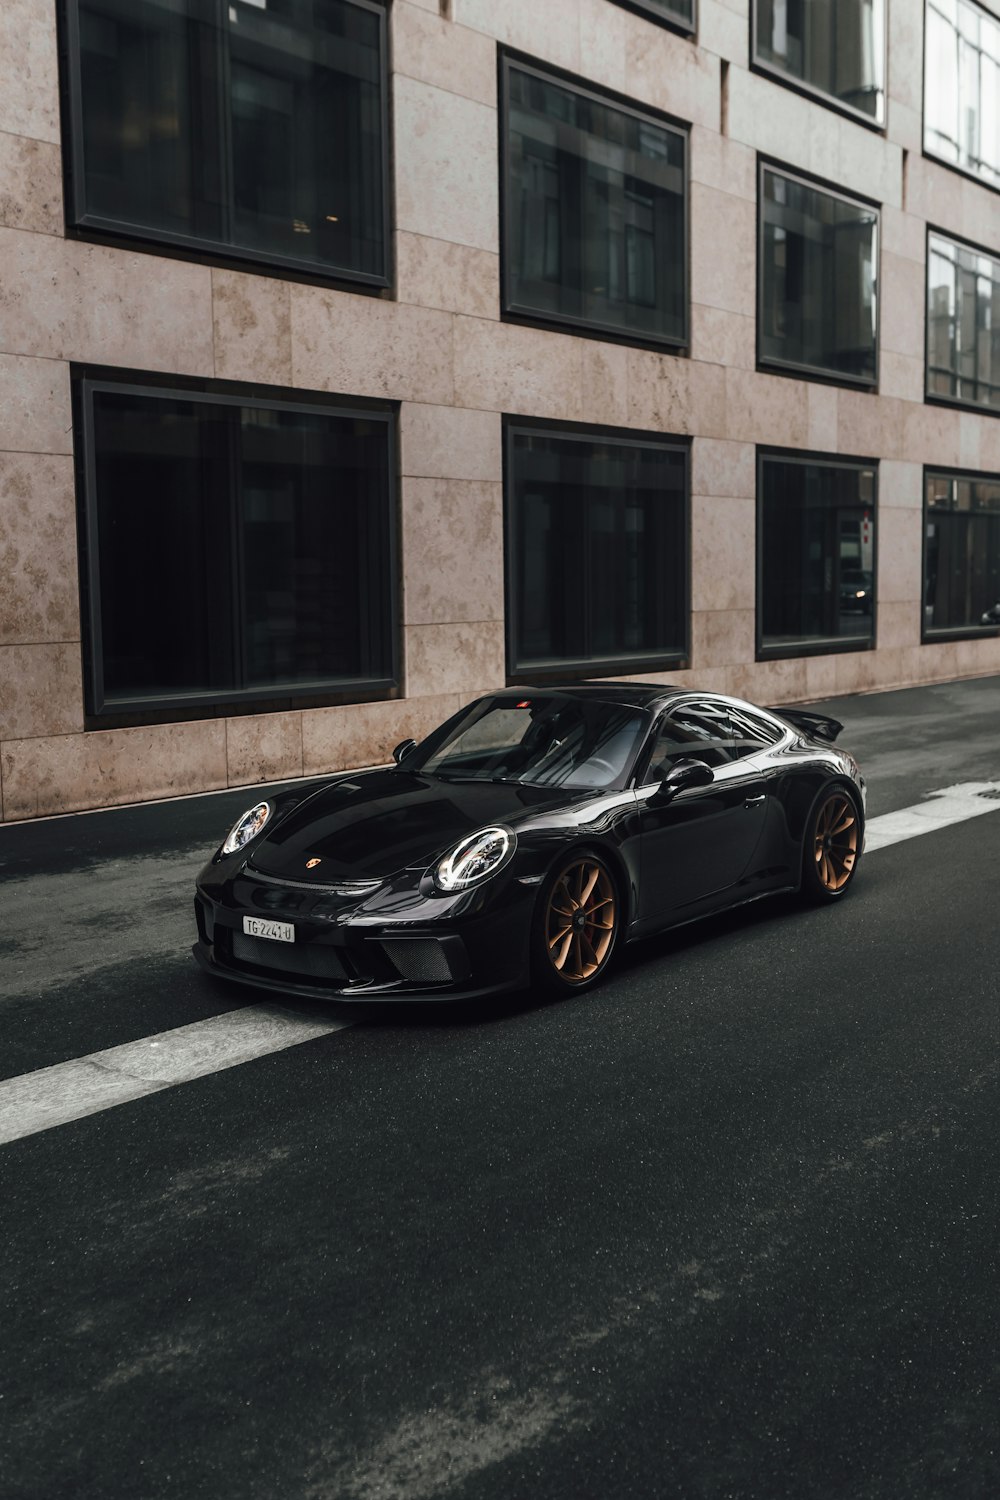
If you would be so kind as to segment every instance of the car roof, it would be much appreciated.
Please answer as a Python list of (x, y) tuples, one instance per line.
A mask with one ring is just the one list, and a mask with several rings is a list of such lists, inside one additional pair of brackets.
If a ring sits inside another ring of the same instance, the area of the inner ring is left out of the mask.
[(583, 700), (591, 699), (631, 706), (648, 707), (666, 702), (685, 695), (690, 691), (674, 685), (596, 680), (587, 680), (563, 684), (529, 685), (502, 690), (493, 696), (516, 699), (533, 696), (542, 697), (553, 694)]

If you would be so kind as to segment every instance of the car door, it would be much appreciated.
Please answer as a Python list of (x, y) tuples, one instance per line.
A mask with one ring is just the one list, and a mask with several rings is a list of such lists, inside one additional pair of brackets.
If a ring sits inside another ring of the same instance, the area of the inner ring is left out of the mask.
[[(767, 793), (763, 772), (745, 737), (737, 732), (725, 705), (708, 699), (691, 699), (667, 711), (656, 730), (653, 748), (637, 797), (640, 806), (641, 832), (639, 924), (652, 926), (716, 898), (722, 905), (724, 894), (737, 884), (751, 863), (765, 824)], [(665, 802), (655, 794), (665, 772), (682, 756), (704, 761), (714, 770), (711, 784), (683, 791)]]

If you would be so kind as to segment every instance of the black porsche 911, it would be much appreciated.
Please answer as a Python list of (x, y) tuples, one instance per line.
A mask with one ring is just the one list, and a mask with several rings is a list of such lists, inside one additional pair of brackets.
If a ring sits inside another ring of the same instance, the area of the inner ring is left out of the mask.
[(561, 993), (581, 990), (597, 981), (626, 942), (772, 893), (797, 890), (816, 902), (840, 901), (851, 887), (863, 846), (865, 784), (855, 760), (832, 743), (842, 727), (836, 720), (798, 710), (764, 710), (730, 697), (663, 687), (609, 682), (500, 692), (473, 701), (419, 744), (409, 739), (396, 748), (393, 767), (339, 775), (259, 802), (241, 817), (197, 879), (195, 955), (209, 972), (252, 985), (330, 999), (468, 998), (534, 982)]

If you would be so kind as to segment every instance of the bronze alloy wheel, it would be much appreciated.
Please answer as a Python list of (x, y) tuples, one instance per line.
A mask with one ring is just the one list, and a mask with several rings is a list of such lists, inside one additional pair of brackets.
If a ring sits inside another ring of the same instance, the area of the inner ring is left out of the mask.
[(851, 797), (844, 791), (833, 791), (821, 804), (815, 816), (812, 851), (817, 882), (824, 893), (833, 896), (845, 889), (853, 874), (859, 851), (859, 819), (856, 807)]
[(578, 986), (593, 980), (610, 959), (618, 923), (618, 905), (614, 882), (607, 868), (596, 856), (585, 854), (569, 863), (556, 878), (549, 891), (544, 920), (544, 944), (553, 979), (569, 986)]

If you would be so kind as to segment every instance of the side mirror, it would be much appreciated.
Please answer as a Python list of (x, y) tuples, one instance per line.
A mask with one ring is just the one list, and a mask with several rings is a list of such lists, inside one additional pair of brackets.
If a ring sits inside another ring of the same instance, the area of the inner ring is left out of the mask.
[(690, 757), (684, 757), (677, 760), (659, 784), (653, 798), (657, 802), (669, 800), (682, 791), (710, 784), (714, 778), (713, 770), (703, 761)]
[(417, 741), (411, 737), (400, 742), (394, 749), (392, 753), (393, 759), (397, 765), (401, 765), (404, 760), (417, 746)]

